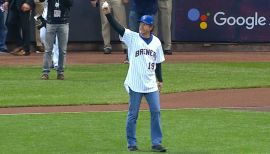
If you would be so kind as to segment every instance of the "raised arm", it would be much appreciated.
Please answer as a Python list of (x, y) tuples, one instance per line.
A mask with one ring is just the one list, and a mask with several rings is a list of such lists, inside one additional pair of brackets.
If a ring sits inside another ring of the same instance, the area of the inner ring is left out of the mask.
[(111, 13), (110, 7), (109, 5), (105, 6), (107, 5), (102, 5), (102, 10), (105, 15), (107, 18), (110, 24), (113, 28), (113, 29), (119, 33), (119, 35), (123, 36), (125, 31), (125, 28), (117, 22), (114, 18)]

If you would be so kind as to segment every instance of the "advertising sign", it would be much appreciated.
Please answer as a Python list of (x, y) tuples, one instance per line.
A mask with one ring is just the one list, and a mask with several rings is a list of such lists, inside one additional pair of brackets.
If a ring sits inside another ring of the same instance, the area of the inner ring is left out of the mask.
[(216, 1), (210, 0), (175, 0), (174, 3), (174, 16), (173, 37), (175, 41), (192, 42), (261, 42), (270, 42), (270, 0), (214, 0)]

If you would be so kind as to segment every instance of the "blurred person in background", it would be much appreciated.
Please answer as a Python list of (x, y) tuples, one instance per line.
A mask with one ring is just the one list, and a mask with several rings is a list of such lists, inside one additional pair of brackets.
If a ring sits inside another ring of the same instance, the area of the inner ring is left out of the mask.
[[(41, 79), (44, 80), (48, 80), (49, 78), (51, 59), (52, 56), (53, 44), (54, 46), (56, 35), (58, 39), (59, 55), (57, 73), (57, 79), (60, 80), (64, 80), (64, 67), (66, 59), (66, 55), (67, 47), (69, 32), (69, 26), (70, 10), (73, 4), (73, 0), (49, 0), (48, 3), (47, 14), (46, 31), (45, 48), (45, 52), (43, 58), (43, 69)], [(43, 2), (46, 0), (39, 0)]]
[(9, 52), (14, 55), (21, 56), (26, 56), (30, 55), (30, 17), (31, 13), (35, 6), (34, 0), (9, 0), (8, 14), (7, 17), (8, 37), (13, 38), (11, 39), (16, 39), (17, 46), (13, 51)]
[[(107, 1), (112, 8), (111, 7), (114, 16), (116, 19), (118, 21), (123, 25), (126, 27), (127, 23), (126, 21), (126, 17), (125, 4), (127, 4), (129, 0), (94, 0), (90, 0), (91, 4), (95, 7), (97, 7), (97, 3), (99, 3), (101, 5), (106, 1)], [(102, 34), (104, 45), (104, 54), (111, 54), (112, 48), (111, 44), (110, 25), (107, 19), (103, 13), (101, 7), (100, 8), (100, 13), (102, 30)], [(123, 43), (122, 46), (125, 54), (127, 49), (126, 47)]]
[(171, 24), (172, 6), (172, 0), (158, 0), (158, 18), (156, 19), (160, 19), (159, 26), (155, 28), (157, 32), (159, 27), (160, 27), (163, 39), (163, 46), (164, 54), (168, 55), (172, 55), (171, 42)]
[[(40, 31), (38, 27), (36, 25), (35, 27), (35, 49), (36, 53), (44, 52), (44, 47), (41, 40), (40, 35)], [(35, 4), (35, 16), (39, 16), (39, 15), (43, 14), (44, 7), (44, 3), (42, 2), (39, 1), (41, 0), (34, 0)]]
[(8, 1), (6, 0), (0, 0), (0, 53), (6, 53), (7, 51), (6, 42), (7, 28), (5, 24), (5, 14), (8, 8)]

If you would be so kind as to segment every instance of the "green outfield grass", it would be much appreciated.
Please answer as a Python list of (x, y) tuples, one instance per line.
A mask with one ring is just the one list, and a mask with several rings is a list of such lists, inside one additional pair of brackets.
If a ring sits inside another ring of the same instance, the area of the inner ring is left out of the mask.
[[(129, 65), (117, 64), (113, 64), (107, 65), (104, 64), (100, 65), (95, 65), (73, 66), (68, 65), (65, 74), (67, 80), (61, 81), (56, 80), (56, 74), (54, 70), (51, 73), (49, 82), (40, 80), (41, 72), (40, 66), (7, 67), (1, 66), (0, 69), (0, 107), (9, 106), (29, 106), (52, 105), (68, 105), (91, 104), (101, 104), (124, 103), (128, 102), (128, 96), (124, 89), (123, 84), (127, 71)], [(261, 87), (270, 87), (270, 63), (180, 63), (178, 64), (163, 64), (163, 69), (164, 87), (162, 93), (170, 93), (184, 91), (191, 91), (213, 89), (236, 88)]]
[[(26, 115), (1, 115), (0, 118), (1, 153), (6, 154), (19, 154), (23, 153), (32, 154), (57, 154), (61, 153), (66, 154), (84, 154), (88, 153), (109, 154), (129, 153), (126, 147), (125, 126), (126, 112), (98, 112), (96, 113), (66, 113), (48, 114)], [(257, 153), (270, 153), (270, 144), (269, 132), (270, 126), (269, 120), (270, 118), (270, 112), (258, 112), (236, 111), (216, 109), (189, 109), (187, 110), (178, 110), (162, 111), (161, 115), (162, 117), (163, 137), (164, 135), (163, 145), (168, 148), (169, 153), (178, 154), (225, 153), (229, 154), (234, 153), (240, 154)], [(137, 126), (137, 131), (138, 145), (141, 153), (149, 153), (151, 144), (150, 141), (149, 111), (142, 112), (141, 110)]]

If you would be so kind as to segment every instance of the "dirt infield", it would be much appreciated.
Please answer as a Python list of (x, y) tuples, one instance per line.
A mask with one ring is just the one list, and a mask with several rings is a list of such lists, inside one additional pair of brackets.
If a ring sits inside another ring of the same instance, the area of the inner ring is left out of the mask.
[[(176, 52), (172, 55), (166, 56), (166, 62), (172, 63), (181, 62), (246, 62), (244, 61), (253, 62), (270, 62), (270, 52)], [(103, 52), (79, 52), (73, 51), (75, 52), (68, 52), (67, 57), (67, 65), (72, 64), (89, 64), (116, 63), (120, 63), (124, 60), (125, 56), (122, 52), (113, 52), (113, 54), (107, 55), (103, 54)], [(13, 56), (9, 54), (0, 54), (0, 66), (17, 65), (42, 65), (42, 54), (33, 53), (29, 56), (21, 57), (17, 56)]]
[[(189, 108), (219, 108), (240, 109), (244, 109), (260, 111), (270, 111), (270, 88), (256, 88), (252, 89), (243, 89), (221, 90), (198, 91), (194, 92), (188, 92), (168, 94), (161, 94), (161, 108), (164, 109)], [(270, 62), (270, 52), (176, 52), (174, 55), (166, 56), (166, 63), (185, 62)], [(127, 110), (127, 104), (122, 104), (118, 105), (95, 105), (73, 106), (62, 106), (40, 107), (30, 107), (8, 108), (0, 108), (0, 114), (38, 113), (65, 112), (77, 112), (100, 111), (118, 111)], [(125, 55), (119, 52), (115, 52), (110, 55), (105, 55), (101, 52), (69, 52), (67, 56), (67, 65), (80, 64), (91, 64), (114, 63), (122, 63), (125, 57)], [(0, 66), (3, 66), (42, 65), (42, 54), (33, 53), (29, 56), (23, 57), (14, 56), (7, 54), (0, 54)], [(148, 108), (146, 103), (142, 103), (141, 109), (146, 109)]]

